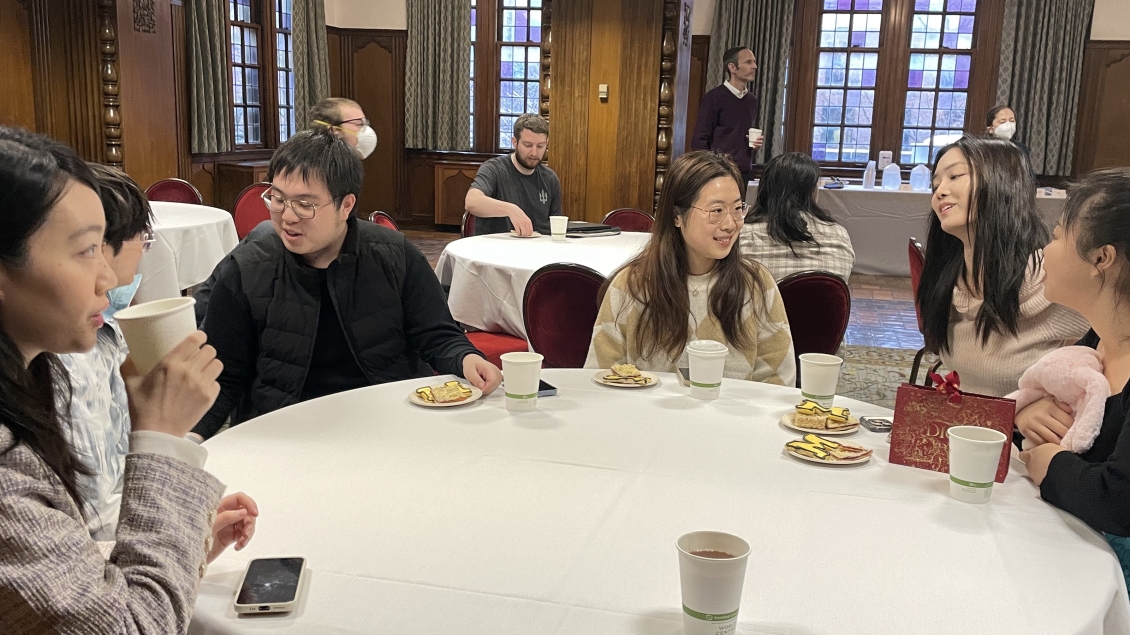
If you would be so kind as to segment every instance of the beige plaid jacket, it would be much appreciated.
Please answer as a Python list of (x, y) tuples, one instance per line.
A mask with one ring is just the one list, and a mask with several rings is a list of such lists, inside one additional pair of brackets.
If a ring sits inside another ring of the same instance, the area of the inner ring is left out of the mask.
[[(131, 454), (127, 455), (117, 540), (108, 561), (90, 536), (76, 505), (57, 477), (32, 450), (21, 444), (0, 455), (0, 632), (5, 635), (60, 634), (186, 634), (204, 567), (206, 548), (211, 543), (211, 524), (224, 487), (212, 475), (175, 459), (155, 454)], [(13, 438), (7, 427), (0, 426), (0, 451), (12, 446)]]
[(773, 239), (767, 232), (767, 223), (763, 221), (748, 223), (741, 229), (739, 241), (742, 255), (755, 260), (769, 269), (775, 280), (779, 281), (791, 274), (811, 270), (829, 272), (848, 282), (854, 262), (855, 254), (849, 235), (844, 227), (835, 223), (826, 223), (806, 214), (808, 229), (818, 243), (794, 243), (796, 253), (788, 246)]

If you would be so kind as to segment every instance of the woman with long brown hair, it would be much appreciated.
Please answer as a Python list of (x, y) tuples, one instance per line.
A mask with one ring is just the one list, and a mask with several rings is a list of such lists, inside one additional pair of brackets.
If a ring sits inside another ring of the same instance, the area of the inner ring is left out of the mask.
[(716, 340), (730, 347), (723, 376), (793, 386), (796, 373), (792, 341), (784, 305), (771, 274), (763, 266), (741, 256), (737, 238), (749, 207), (742, 201), (741, 174), (727, 156), (700, 150), (682, 156), (673, 162), (662, 187), (651, 240), (645, 250), (614, 274), (607, 286), (592, 337), (586, 367), (607, 368), (620, 363), (631, 363), (644, 370), (672, 372), (687, 365), (685, 345), (695, 339)]

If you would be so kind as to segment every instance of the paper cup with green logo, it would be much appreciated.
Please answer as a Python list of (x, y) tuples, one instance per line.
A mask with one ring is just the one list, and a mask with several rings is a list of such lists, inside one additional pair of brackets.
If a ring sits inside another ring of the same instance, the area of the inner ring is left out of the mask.
[(552, 240), (557, 241), (562, 241), (566, 239), (566, 235), (568, 228), (569, 217), (564, 215), (551, 215), (550, 220), (551, 232)]
[(837, 386), (843, 359), (836, 356), (818, 353), (807, 353), (799, 355), (802, 398), (813, 401), (823, 407), (828, 408), (832, 407)]
[(676, 541), (679, 555), (683, 621), (686, 635), (731, 635), (735, 632), (750, 546), (745, 540), (727, 533), (711, 531), (699, 531), (683, 535)]
[(1003, 446), (1007, 439), (1006, 434), (993, 429), (975, 426), (956, 426), (948, 429), (950, 493), (953, 498), (966, 503), (983, 504), (990, 500), (992, 488), (1001, 458)]
[(513, 412), (520, 412), (534, 410), (536, 406), (541, 366), (544, 357), (540, 354), (529, 352), (509, 352), (500, 356), (503, 365), (504, 389), (506, 405), (507, 409)]
[(691, 391), (691, 396), (699, 399), (710, 400), (718, 398), (724, 373), (726, 359), (729, 351), (725, 345), (719, 342), (711, 340), (694, 340), (687, 345), (686, 350), (688, 356)]
[(169, 352), (197, 330), (193, 307), (195, 303), (194, 298), (176, 297), (139, 304), (116, 312), (114, 318), (121, 329), (129, 349), (129, 353), (138, 372), (143, 375), (148, 374)]

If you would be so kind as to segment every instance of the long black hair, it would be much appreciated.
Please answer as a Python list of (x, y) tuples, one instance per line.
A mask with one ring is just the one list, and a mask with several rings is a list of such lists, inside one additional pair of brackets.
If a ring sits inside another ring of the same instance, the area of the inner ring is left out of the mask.
[(756, 201), (747, 218), (747, 222), (766, 221), (768, 235), (776, 241), (785, 244), (796, 255), (795, 243), (802, 242), (818, 244), (808, 227), (804, 214), (809, 214), (821, 221), (834, 223), (833, 217), (816, 203), (816, 192), (820, 176), (820, 166), (808, 155), (801, 153), (785, 153), (772, 158), (766, 163), (761, 179)]
[[(1048, 242), (1050, 234), (1035, 208), (1035, 187), (1027, 157), (1013, 144), (1000, 139), (967, 135), (937, 152), (938, 160), (952, 149), (960, 150), (969, 166), (971, 180), (967, 226), (973, 245), (972, 270), (968, 276), (974, 287), (971, 291), (982, 293), (983, 301), (974, 323), (983, 345), (994, 332), (1017, 335), (1020, 309), (1020, 291), (1027, 269), (1041, 266), (1034, 254)], [(926, 348), (934, 353), (950, 351), (949, 330), (954, 287), (965, 272), (964, 245), (960, 239), (945, 232), (936, 213), (930, 216), (925, 263), (916, 297), (922, 318)]]
[[(0, 322), (0, 424), (8, 428), (14, 438), (11, 446), (0, 449), (0, 454), (6, 453), (22, 443), (32, 450), (55, 472), (81, 511), (83, 507), (76, 485), (76, 475), (91, 473), (78, 460), (65, 435), (65, 426), (70, 425), (69, 409), (61, 409), (59, 403), (68, 404), (72, 395), (69, 377), (56, 355), (49, 352), (40, 353), (28, 364), (4, 325)], [(15, 271), (26, 265), (29, 257), (28, 244), (32, 235), (41, 228), (69, 183), (77, 182), (99, 192), (93, 172), (71, 149), (46, 137), (17, 128), (0, 126), (0, 181), (5, 184), (0, 190), (0, 213), (3, 217), (4, 232), (0, 232), (0, 267)]]
[[(1116, 286), (1116, 303), (1130, 302), (1130, 168), (1120, 167), (1097, 170), (1087, 174), (1070, 188), (1061, 222), (1062, 230), (1076, 234), (1076, 248), (1079, 255), (1085, 259), (1094, 250), (1109, 244), (1114, 248), (1121, 263), (1121, 273), (1118, 279), (1113, 281)], [(1108, 282), (1103, 275), (1100, 282), (1104, 285)]]

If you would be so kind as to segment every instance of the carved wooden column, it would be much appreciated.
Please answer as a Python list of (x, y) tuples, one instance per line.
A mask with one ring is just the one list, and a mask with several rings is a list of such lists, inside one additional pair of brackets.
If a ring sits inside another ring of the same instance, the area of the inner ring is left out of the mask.
[(691, 30), (690, 20), (693, 0), (665, 0), (664, 4), (658, 104), (658, 119), (656, 141), (654, 200), (657, 204), (667, 170), (671, 162), (682, 153), (685, 146), (685, 137)]
[(102, 120), (104, 129), (105, 163), (120, 168), (124, 159), (122, 146), (118, 67), (117, 62), (118, 50), (116, 26), (117, 11), (115, 0), (98, 0), (100, 57), (102, 106)]
[(540, 106), (540, 115), (549, 121), (550, 115), (551, 64), (552, 48), (552, 35), (551, 22), (552, 0), (544, 0), (542, 12), (542, 30), (541, 61)]

